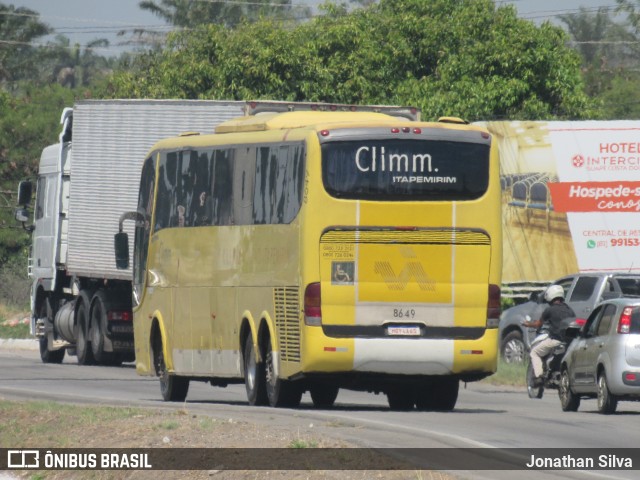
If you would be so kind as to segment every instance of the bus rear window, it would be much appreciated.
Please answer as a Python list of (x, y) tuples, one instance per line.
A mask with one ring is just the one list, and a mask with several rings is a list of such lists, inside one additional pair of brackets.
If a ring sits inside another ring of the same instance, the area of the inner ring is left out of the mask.
[(489, 144), (426, 140), (394, 140), (368, 140), (327, 142), (322, 145), (322, 172), (325, 189), (331, 195), (338, 198), (372, 200), (431, 200), (435, 201), (468, 200), (479, 198), (487, 191), (489, 176)]

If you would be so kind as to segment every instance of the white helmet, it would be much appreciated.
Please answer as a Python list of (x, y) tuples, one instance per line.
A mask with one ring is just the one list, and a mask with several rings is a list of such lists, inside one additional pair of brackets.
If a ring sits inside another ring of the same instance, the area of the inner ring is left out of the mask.
[(554, 299), (559, 298), (564, 299), (564, 290), (562, 286), (558, 285), (552, 285), (548, 287), (544, 294), (544, 298), (546, 302), (551, 303)]

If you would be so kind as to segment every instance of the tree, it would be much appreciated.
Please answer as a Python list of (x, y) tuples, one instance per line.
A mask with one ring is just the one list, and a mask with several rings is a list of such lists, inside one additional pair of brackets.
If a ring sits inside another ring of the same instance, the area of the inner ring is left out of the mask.
[(607, 89), (613, 77), (613, 73), (624, 67), (627, 63), (628, 57), (628, 50), (623, 46), (634, 40), (634, 35), (623, 26), (611, 19), (608, 8), (598, 8), (597, 14), (592, 14), (582, 7), (579, 14), (563, 15), (559, 19), (565, 24), (576, 48), (581, 53), (583, 70), (587, 88), (587, 93), (595, 96)]
[(582, 57), (582, 69), (588, 94), (599, 101), (601, 105), (601, 117), (611, 119), (636, 118), (640, 117), (640, 76), (638, 72), (640, 65), (640, 42), (638, 26), (638, 16), (631, 0), (619, 0), (617, 12), (626, 15), (625, 21), (612, 19), (608, 8), (599, 8), (596, 14), (590, 14), (584, 8), (577, 14), (560, 16), (562, 21), (566, 26), (573, 44)]
[(32, 77), (37, 70), (38, 60), (37, 50), (30, 44), (34, 40), (51, 33), (53, 29), (38, 20), (39, 14), (32, 10), (22, 7), (16, 8), (12, 5), (7, 6), (0, 3), (0, 44), (0, 84), (19, 80)]
[(19, 96), (12, 96), (5, 92), (0, 91), (0, 191), (4, 192), (0, 198), (0, 265), (4, 264), (8, 257), (24, 249), (29, 239), (12, 217), (16, 198), (8, 192), (16, 192), (19, 180), (34, 178), (36, 173), (41, 151), (45, 146), (56, 142), (60, 129), (60, 115), (64, 107), (72, 105), (74, 100), (73, 92), (54, 84), (50, 86), (33, 85), (26, 87), (23, 94)]
[(195, 0), (144, 0), (139, 3), (141, 9), (150, 11), (174, 26), (186, 28), (193, 28), (194, 26), (213, 23), (233, 27), (244, 21), (254, 22), (264, 17), (281, 18), (279, 19), (307, 18), (310, 14), (310, 8), (297, 5), (293, 5), (291, 0), (240, 0), (232, 2), (211, 2)]
[(548, 23), (538, 26), (517, 17), (515, 9), (509, 6), (497, 8), (492, 0), (383, 0), (378, 4), (348, 12), (345, 6), (327, 6), (326, 14), (294, 27), (281, 21), (265, 20), (231, 29), (218, 25), (208, 25), (171, 35), (166, 50), (140, 59), (147, 75), (121, 72), (112, 77), (107, 95), (114, 96), (232, 99), (270, 98), (288, 100), (380, 104), (413, 104), (422, 108), (424, 119), (447, 115), (463, 116), (470, 120), (496, 118), (590, 118), (594, 113), (581, 80), (579, 56), (566, 45), (568, 39), (563, 30)]

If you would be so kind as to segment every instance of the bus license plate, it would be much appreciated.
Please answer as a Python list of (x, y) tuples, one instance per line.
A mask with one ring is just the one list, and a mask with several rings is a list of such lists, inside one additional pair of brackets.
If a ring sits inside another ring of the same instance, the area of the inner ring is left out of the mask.
[(407, 326), (396, 325), (392, 326), (387, 326), (387, 334), (390, 336), (420, 336), (421, 332), (419, 326)]

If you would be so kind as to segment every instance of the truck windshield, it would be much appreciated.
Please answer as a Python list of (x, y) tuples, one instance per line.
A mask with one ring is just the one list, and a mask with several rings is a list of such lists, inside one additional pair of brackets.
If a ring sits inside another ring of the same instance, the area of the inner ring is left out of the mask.
[(375, 140), (368, 139), (327, 142), (322, 145), (322, 175), (325, 188), (330, 195), (340, 198), (378, 200), (423, 200), (444, 201), (477, 199), (488, 189), (489, 169), (489, 144), (447, 141), (391, 139)]

